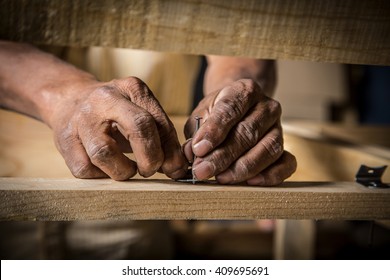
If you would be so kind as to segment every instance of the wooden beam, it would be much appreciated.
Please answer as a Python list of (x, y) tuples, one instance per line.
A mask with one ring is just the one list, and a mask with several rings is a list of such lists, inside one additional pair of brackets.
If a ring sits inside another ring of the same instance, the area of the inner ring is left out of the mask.
[(390, 0), (330, 0), (326, 1), (306, 0), (277, 0), (269, 1), (247, 0), (240, 1), (230, 0), (205, 1), (201, 0), (169, 0), (165, 1), (151, 0), (71, 0), (67, 1), (49, 0), (0, 0), (0, 38), (33, 43), (69, 46), (99, 46), (143, 49), (194, 54), (212, 54), (277, 59), (288, 59), (333, 62), (390, 65)]
[(390, 189), (369, 189), (352, 182), (337, 183), (315, 182), (287, 182), (277, 187), (226, 186), (207, 184), (194, 185), (165, 180), (132, 180), (125, 182), (117, 182), (109, 179), (93, 180), (62, 179), (12, 178), (0, 178), (0, 220), (35, 220), (56, 221), (60, 220), (135, 219), (255, 219), (266, 218), (289, 219), (390, 219)]
[(314, 220), (277, 220), (275, 229), (274, 252), (274, 258), (280, 260), (289, 260), (293, 259), (298, 260), (309, 260), (314, 258), (315, 246), (315, 239), (316, 225)]

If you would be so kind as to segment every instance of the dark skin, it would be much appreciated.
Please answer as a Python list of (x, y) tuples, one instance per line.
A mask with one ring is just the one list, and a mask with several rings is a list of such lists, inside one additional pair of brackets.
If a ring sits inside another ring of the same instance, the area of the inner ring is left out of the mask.
[[(205, 79), (205, 97), (189, 118), (185, 131), (189, 138), (193, 133), (193, 115), (203, 116), (204, 123), (196, 135), (181, 148), (174, 128), (167, 115), (145, 83), (136, 77), (100, 82), (93, 76), (31, 46), (8, 42), (0, 42), (0, 103), (2, 107), (28, 115), (44, 122), (53, 130), (56, 145), (73, 175), (79, 178), (99, 178), (108, 176), (115, 180), (126, 180), (138, 173), (147, 178), (159, 170), (175, 180), (185, 175), (194, 152), (198, 159), (193, 163), (194, 172), (198, 179), (205, 179), (215, 176), (220, 183), (232, 183), (245, 182), (256, 185), (272, 185), (280, 183), (292, 174), (296, 167), (295, 157), (283, 150), (283, 140), (280, 122), (280, 105), (265, 94), (272, 92), (275, 82), (274, 63), (270, 61), (210, 56)], [(132, 161), (125, 156), (123, 152), (133, 152), (137, 161)]]
[[(283, 150), (283, 136), (280, 122), (281, 110), (280, 104), (268, 96), (272, 94), (275, 86), (275, 66), (273, 61), (257, 60), (252, 59), (210, 56), (208, 60), (210, 65), (206, 72), (204, 89), (205, 97), (194, 111), (191, 116), (201, 116), (205, 121), (191, 141), (185, 144), (184, 150), (187, 158), (191, 161), (194, 153), (197, 157), (194, 164), (194, 173), (198, 179), (207, 179), (215, 175), (218, 182), (222, 184), (233, 184), (245, 181), (248, 185), (276, 185), (281, 183), (296, 170), (296, 161), (293, 155)], [(186, 134), (190, 138), (194, 123), (191, 119), (187, 122), (185, 130)]]

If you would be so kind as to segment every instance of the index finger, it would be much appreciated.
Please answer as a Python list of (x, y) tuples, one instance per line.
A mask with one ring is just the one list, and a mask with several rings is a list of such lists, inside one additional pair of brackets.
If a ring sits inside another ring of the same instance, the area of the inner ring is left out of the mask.
[(161, 148), (161, 144), (154, 118), (147, 111), (128, 101), (123, 98), (116, 100), (116, 109), (106, 113), (109, 119), (114, 120), (116, 126), (124, 137), (129, 141), (136, 160), (139, 174), (145, 177), (148, 177), (154, 174), (161, 166), (164, 159), (164, 155)]
[(161, 166), (162, 171), (168, 176), (175, 179), (185, 175), (188, 167), (188, 164), (181, 150), (181, 146), (178, 140), (175, 128), (165, 112), (147, 85), (137, 78), (131, 76), (127, 81), (124, 88), (122, 88), (122, 92), (129, 97), (132, 102), (149, 113), (154, 119), (161, 143), (161, 147), (164, 154), (164, 160)]
[[(92, 120), (92, 126), (82, 124), (79, 133), (82, 133), (85, 144), (90, 143), (90, 150), (89, 154), (93, 155), (96, 150), (92, 147), (96, 144), (89, 138), (94, 137), (102, 149), (102, 153), (97, 149), (96, 160), (101, 165), (105, 165), (105, 172), (111, 170), (115, 170), (115, 165), (121, 162), (125, 163), (124, 155), (122, 155), (117, 142), (112, 138), (111, 131), (112, 126), (115, 126), (130, 144), (136, 159), (138, 171), (142, 176), (147, 177), (151, 176), (160, 168), (164, 158), (159, 135), (157, 129), (154, 118), (144, 109), (131, 102), (120, 93), (119, 93), (117, 87), (108, 86), (99, 88), (96, 93), (87, 105), (81, 110), (82, 114), (87, 114), (87, 118)], [(95, 115), (91, 115), (91, 109), (88, 107), (93, 105), (99, 107), (95, 109)], [(93, 136), (100, 130), (98, 137)], [(104, 162), (102, 159), (104, 155)], [(86, 133), (87, 129), (89, 134)], [(104, 141), (99, 141), (105, 139)]]
[(215, 99), (213, 107), (210, 111), (210, 115), (200, 128), (193, 138), (193, 151), (196, 156), (202, 157), (214, 149), (224, 141), (232, 127), (238, 123), (246, 114), (250, 108), (254, 106), (262, 97), (260, 88), (258, 84), (252, 80), (248, 79), (237, 81), (230, 86), (223, 88), (218, 94), (217, 98)]

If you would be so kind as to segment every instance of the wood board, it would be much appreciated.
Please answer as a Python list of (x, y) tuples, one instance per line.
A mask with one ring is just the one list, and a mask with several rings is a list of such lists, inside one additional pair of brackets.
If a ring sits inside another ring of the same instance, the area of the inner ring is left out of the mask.
[(288, 59), (314, 61), (390, 65), (390, 2), (386, 0), (330, 0), (326, 1), (306, 0), (296, 0), (292, 1), (280, 0), (267, 1), (247, 0), (240, 1), (226, 0), (203, 1), (199, 0), (170, 0), (166, 1), (150, 0), (76, 0), (68, 1), (46, 0), (33, 1), (29, 0), (0, 0), (0, 38), (4, 39), (41, 44), (84, 47), (89, 46), (98, 46), (142, 49), (193, 54), (211, 54), (276, 59)]
[(282, 219), (390, 219), (390, 189), (369, 189), (352, 182), (336, 182), (332, 183), (320, 182), (287, 182), (277, 187), (264, 187), (230, 186), (202, 184), (195, 185), (176, 182), (169, 180), (132, 180), (125, 182), (118, 182), (108, 179), (88, 180), (66, 179), (8, 178), (0, 178), (0, 220), (40, 220), (49, 221), (72, 220), (103, 220), (146, 219), (259, 219), (263, 218)]

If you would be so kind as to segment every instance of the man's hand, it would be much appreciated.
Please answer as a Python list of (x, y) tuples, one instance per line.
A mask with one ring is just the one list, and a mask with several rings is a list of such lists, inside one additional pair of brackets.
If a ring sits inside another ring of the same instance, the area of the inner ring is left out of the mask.
[[(250, 79), (242, 79), (231, 83), (219, 90), (207, 95), (193, 112), (186, 124), (185, 133), (187, 138), (194, 137), (184, 145), (184, 149), (187, 159), (192, 160), (194, 153), (197, 157), (193, 165), (194, 175), (201, 180), (215, 176), (218, 182), (224, 184), (232, 184), (242, 182), (246, 182), (251, 185), (275, 185), (281, 183), (295, 171), (296, 167), (295, 157), (283, 149), (283, 136), (280, 122), (281, 108), (278, 102), (266, 96), (258, 84)], [(194, 116), (202, 117), (203, 124), (194, 136)]]
[[(58, 104), (57, 111), (52, 113), (50, 124), (54, 131), (56, 146), (63, 156), (73, 175), (79, 178), (95, 178), (108, 176), (116, 180), (126, 180), (138, 173), (145, 177), (149, 177), (160, 169), (168, 176), (172, 178), (181, 178), (187, 170), (187, 162), (183, 154), (173, 125), (148, 87), (139, 78), (131, 77), (126, 79), (116, 80), (106, 83), (97, 82), (79, 91), (72, 89), (73, 93), (67, 93), (68, 99)], [(136, 162), (129, 159), (122, 152), (134, 152)]]
[[(143, 176), (148, 177), (160, 170), (173, 179), (183, 177), (187, 171), (188, 163), (183, 154), (173, 125), (148, 87), (140, 80), (134, 77), (103, 83), (98, 81), (91, 75), (29, 45), (10, 42), (0, 41), (0, 82), (0, 106), (28, 115), (44, 122), (53, 129), (56, 146), (64, 158), (73, 175), (79, 178), (89, 178), (110, 177), (116, 180), (125, 180), (135, 175), (137, 171)], [(122, 152), (134, 152), (136, 162), (130, 160)]]

